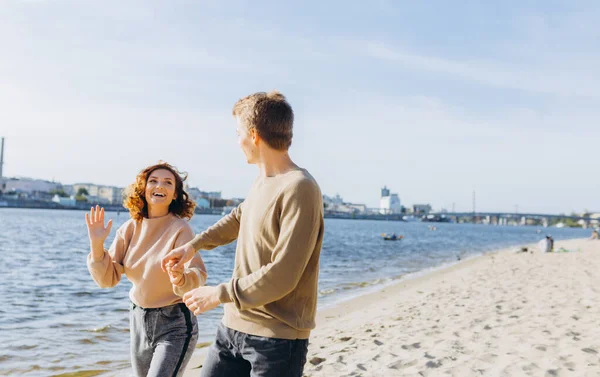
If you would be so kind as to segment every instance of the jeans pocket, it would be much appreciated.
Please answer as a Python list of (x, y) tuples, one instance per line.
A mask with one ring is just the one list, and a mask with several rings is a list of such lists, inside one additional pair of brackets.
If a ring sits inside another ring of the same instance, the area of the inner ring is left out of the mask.
[(294, 341), (288, 339), (264, 337), (252, 335), (247, 335), (245, 344), (254, 351), (262, 354), (271, 360), (289, 360), (291, 357)]
[(159, 309), (159, 310), (161, 317), (165, 319), (170, 321), (174, 321), (179, 319), (184, 320), (184, 314), (181, 307), (178, 305), (171, 305), (169, 306), (163, 307)]

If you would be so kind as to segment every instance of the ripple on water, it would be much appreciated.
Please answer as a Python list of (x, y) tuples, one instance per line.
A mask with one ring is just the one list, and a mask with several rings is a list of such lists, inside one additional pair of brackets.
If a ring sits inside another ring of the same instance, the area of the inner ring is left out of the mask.
[(39, 346), (36, 344), (28, 344), (26, 345), (15, 346), (14, 348), (15, 350), (22, 351), (31, 350), (36, 348)]
[(101, 333), (110, 331), (113, 327), (109, 324), (104, 326), (90, 329), (83, 330), (81, 331), (88, 332), (97, 333)]
[(85, 338), (83, 339), (79, 339), (77, 342), (80, 344), (85, 344), (89, 345), (93, 344), (97, 344), (98, 342), (97, 340), (89, 338)]
[(86, 291), (82, 291), (78, 292), (74, 292), (70, 294), (73, 296), (78, 297), (85, 297), (92, 296), (93, 294), (92, 292)]

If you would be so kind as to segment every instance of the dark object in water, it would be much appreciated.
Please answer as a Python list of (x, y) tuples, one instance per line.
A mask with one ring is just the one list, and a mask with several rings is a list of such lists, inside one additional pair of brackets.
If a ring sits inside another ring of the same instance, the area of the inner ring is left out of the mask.
[(395, 233), (390, 235), (386, 234), (382, 234), (383, 239), (387, 241), (395, 241), (403, 239), (403, 236), (401, 235), (396, 235)]

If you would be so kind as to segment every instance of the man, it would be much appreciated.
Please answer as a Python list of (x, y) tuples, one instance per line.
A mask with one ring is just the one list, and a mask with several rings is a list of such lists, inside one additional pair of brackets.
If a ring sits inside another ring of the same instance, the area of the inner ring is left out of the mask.
[(215, 287), (205, 286), (190, 291), (183, 298), (187, 306), (197, 315), (224, 303), (224, 316), (217, 331), (216, 340), (210, 348), (202, 370), (203, 377), (220, 377), (251, 376), (262, 377), (301, 376), (306, 359), (309, 335), (315, 324), (319, 261), (324, 229), (322, 196), (318, 185), (312, 176), (293, 162), (287, 153), (292, 141), (293, 117), (292, 108), (281, 93), (275, 91), (268, 93), (256, 93), (241, 99), (234, 105), (233, 114), (237, 121), (238, 142), (249, 164), (257, 165), (260, 172), (244, 202), (215, 224), (197, 236), (188, 244), (174, 250), (163, 259), (163, 267), (172, 261), (178, 269), (199, 250), (208, 250), (238, 240), (232, 279)]

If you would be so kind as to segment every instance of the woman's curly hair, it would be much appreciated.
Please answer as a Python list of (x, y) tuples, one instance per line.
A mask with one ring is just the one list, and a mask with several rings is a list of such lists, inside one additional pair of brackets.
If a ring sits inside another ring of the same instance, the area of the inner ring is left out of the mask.
[(125, 196), (123, 206), (128, 209), (132, 218), (136, 221), (140, 221), (144, 218), (148, 218), (148, 205), (145, 196), (146, 185), (148, 178), (153, 171), (163, 169), (170, 171), (175, 176), (175, 198), (169, 206), (169, 212), (181, 218), (190, 219), (193, 215), (196, 204), (185, 191), (183, 187), (183, 183), (187, 178), (187, 173), (179, 172), (177, 168), (165, 162), (159, 162), (159, 163), (148, 167), (142, 170), (136, 177), (136, 181), (125, 189)]

